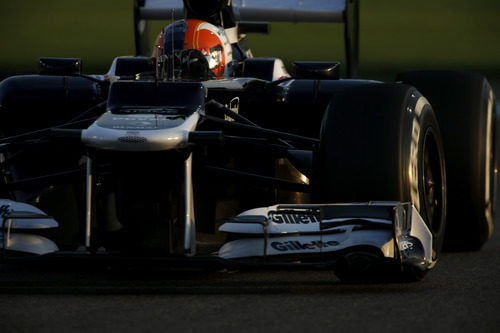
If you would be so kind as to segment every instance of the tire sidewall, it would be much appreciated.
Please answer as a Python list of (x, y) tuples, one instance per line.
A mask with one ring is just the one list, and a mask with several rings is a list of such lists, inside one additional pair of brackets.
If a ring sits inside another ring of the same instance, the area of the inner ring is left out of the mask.
[[(427, 100), (415, 89), (409, 96), (406, 110), (402, 116), (401, 127), (401, 151), (400, 155), (401, 167), (401, 187), (400, 200), (404, 202), (411, 202), (419, 212), (433, 236), (433, 259), (436, 259), (442, 248), (444, 237), (446, 217), (446, 184), (445, 163), (439, 128), (433, 109)], [(440, 203), (433, 215), (427, 213), (425, 168), (425, 153), (429, 150), (433, 150), (434, 166), (434, 181), (440, 188), (434, 189)]]
[[(343, 96), (334, 97), (325, 114), (322, 125), (320, 145), (315, 160), (316, 165), (313, 177), (313, 198), (319, 203), (385, 201), (411, 202), (417, 209), (433, 234), (433, 257), (436, 258), (442, 247), (446, 217), (446, 182), (443, 150), (437, 121), (433, 111), (427, 100), (413, 87), (397, 84), (374, 84), (370, 86), (357, 87), (345, 92)], [(426, 200), (424, 189), (424, 145), (432, 141), (435, 146), (441, 183), (438, 190), (441, 194), (438, 222), (430, 223), (423, 212)], [(434, 139), (429, 141), (429, 135)]]

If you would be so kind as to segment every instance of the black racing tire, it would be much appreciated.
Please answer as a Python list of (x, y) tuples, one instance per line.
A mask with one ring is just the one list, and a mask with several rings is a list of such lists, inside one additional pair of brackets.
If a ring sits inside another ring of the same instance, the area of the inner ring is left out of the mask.
[(375, 83), (348, 89), (334, 96), (326, 111), (321, 128), (319, 148), (315, 156), (315, 166), (312, 181), (314, 202), (320, 203), (360, 202), (375, 201), (396, 201), (413, 203), (426, 223), (433, 236), (433, 260), (437, 259), (443, 243), (446, 217), (446, 179), (442, 146), (439, 128), (432, 108), (424, 97), (413, 87), (400, 84), (390, 84)]
[(493, 92), (487, 80), (479, 74), (448, 71), (416, 71), (399, 74), (396, 80), (415, 87), (428, 99), (435, 111), (441, 131), (446, 161), (446, 168), (448, 191), (448, 221), (444, 246), (445, 250), (460, 251), (479, 250), (492, 234), (495, 204), (497, 158), (495, 101)]

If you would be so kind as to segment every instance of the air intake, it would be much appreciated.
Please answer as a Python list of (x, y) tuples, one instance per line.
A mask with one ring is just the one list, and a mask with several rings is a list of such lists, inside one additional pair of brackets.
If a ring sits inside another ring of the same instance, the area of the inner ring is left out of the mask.
[(144, 137), (136, 136), (122, 136), (124, 137), (119, 137), (118, 140), (119, 142), (128, 143), (146, 143), (147, 141), (148, 140)]

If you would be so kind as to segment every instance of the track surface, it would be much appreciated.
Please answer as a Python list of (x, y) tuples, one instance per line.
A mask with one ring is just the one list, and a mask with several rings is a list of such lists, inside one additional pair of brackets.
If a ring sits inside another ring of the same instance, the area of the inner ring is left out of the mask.
[(479, 252), (444, 253), (436, 267), (421, 282), (401, 284), (369, 284), (349, 285), (341, 284), (330, 271), (197, 272), (155, 273), (144, 276), (139, 270), (127, 275), (106, 272), (0, 271), (0, 328), (1, 332), (104, 331), (169, 331), (210, 332), (232, 330), (251, 332), (268, 331), (300, 332), (307, 331), (336, 331), (443, 332), (500, 332), (500, 219), (497, 215), (494, 236)]
[(298, 332), (308, 330), (426, 331), (497, 332), (500, 326), (500, 222), (497, 217), (495, 234), (480, 252), (456, 253), (445, 253), (436, 267), (421, 282), (401, 284), (371, 284), (349, 285), (341, 284), (330, 271), (317, 271), (199, 272), (161, 272), (144, 276), (139, 270), (130, 274), (70, 272), (0, 271), (0, 323), (3, 332), (68, 330), (75, 331), (104, 331), (113, 330), (154, 331), (161, 330), (210, 332), (224, 330), (256, 332), (265, 330)]

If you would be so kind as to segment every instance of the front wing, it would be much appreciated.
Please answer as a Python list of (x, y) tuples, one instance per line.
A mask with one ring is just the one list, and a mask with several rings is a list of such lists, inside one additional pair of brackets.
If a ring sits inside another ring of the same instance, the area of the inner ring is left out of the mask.
[(424, 270), (431, 268), (434, 263), (432, 256), (432, 235), (414, 206), (408, 203), (377, 202), (379, 203), (366, 203), (319, 205), (280, 205), (250, 210), (223, 224), (219, 230), (240, 236), (222, 246), (218, 254), (222, 258), (231, 259), (272, 258), (289, 257), (301, 259), (311, 256), (327, 259), (337, 257), (339, 253), (347, 253), (363, 250), (394, 261), (403, 266), (411, 266)]
[[(222, 245), (217, 253), (207, 256), (196, 256), (186, 255), (185, 261), (197, 265), (204, 260), (215, 263), (220, 266), (234, 266), (240, 264), (264, 265), (268, 264), (303, 265), (335, 265), (338, 260), (355, 253), (369, 254), (376, 260), (387, 261), (402, 267), (410, 267), (423, 272), (431, 268), (434, 264), (432, 253), (432, 235), (414, 206), (409, 203), (385, 202), (311, 205), (278, 205), (250, 210), (226, 221), (220, 226), (219, 230), (229, 234), (232, 240)], [(5, 201), (0, 238), (0, 246), (5, 260), (9, 251), (20, 251), (46, 258), (72, 257), (70, 253), (59, 253), (57, 246), (43, 237), (35, 236), (37, 229), (56, 228), (58, 223), (35, 208), (30, 209), (29, 205)], [(81, 252), (73, 254), (79, 257), (107, 258), (104, 253)], [(30, 237), (26, 237), (26, 230), (29, 230)]]

